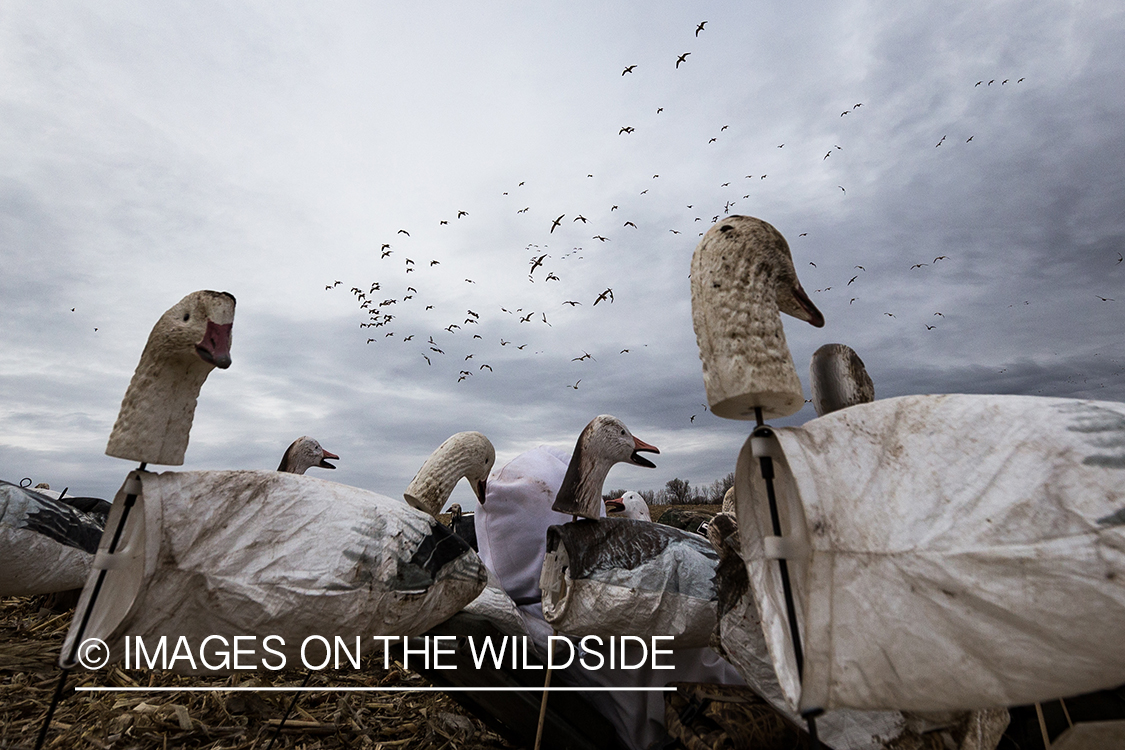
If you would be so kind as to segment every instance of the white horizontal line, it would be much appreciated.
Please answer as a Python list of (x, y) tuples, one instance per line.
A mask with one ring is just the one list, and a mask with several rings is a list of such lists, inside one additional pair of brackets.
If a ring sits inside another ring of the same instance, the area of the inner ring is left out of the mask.
[(674, 692), (676, 687), (526, 687), (336, 687), (145, 687), (125, 687), (91, 686), (89, 687), (76, 687), (75, 691), (102, 692), (349, 692), (493, 692), (531, 692), (535, 693), (552, 692)]

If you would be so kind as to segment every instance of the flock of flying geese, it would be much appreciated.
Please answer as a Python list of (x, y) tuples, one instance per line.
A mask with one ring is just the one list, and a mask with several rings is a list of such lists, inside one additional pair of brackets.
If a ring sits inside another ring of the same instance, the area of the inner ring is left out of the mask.
[[(576, 264), (598, 248), (620, 248), (615, 241), (634, 245), (633, 233), (644, 227), (627, 214), (637, 199), (650, 193), (646, 185), (633, 200), (620, 200), (602, 211), (552, 212), (543, 220), (534, 220), (532, 206), (516, 203), (515, 214), (533, 219), (530, 228), (543, 227), (525, 246), (528, 283), (536, 285), (522, 306), (502, 305), (495, 298), (458, 308), (445, 302), (448, 292), (430, 296), (429, 277), (440, 273), (444, 282), (455, 282), (434, 254), (415, 249), (408, 229), (398, 229), (401, 243), (383, 242), (377, 252), (381, 279), (349, 287), (354, 299), (366, 319), (359, 323), (368, 345), (384, 346), (396, 341), (415, 347), (418, 364), (442, 368), (460, 383), (493, 373), (516, 354), (541, 355), (551, 350), (553, 374), (568, 366), (588, 365), (596, 359), (576, 356), (581, 352), (559, 351), (547, 343), (546, 331), (558, 317), (564, 325), (579, 315), (591, 316), (596, 308), (615, 303), (613, 286), (588, 287), (587, 297), (560, 291), (581, 274)], [(848, 306), (860, 301), (866, 267), (856, 264), (847, 278), (826, 279), (811, 290), (813, 294), (848, 293)], [(695, 201), (686, 205), (693, 226), (703, 230), (731, 213), (740, 201), (753, 197), (751, 192), (726, 198), (708, 211)], [(760, 183), (770, 175), (754, 173), (721, 181), (722, 188), (738, 190), (737, 184)], [(950, 259), (943, 255), (908, 266), (910, 272), (921, 273)], [(471, 221), (470, 210), (451, 211), (452, 219), (438, 219), (439, 228), (461, 220)], [(867, 110), (864, 102), (855, 102), (838, 114), (851, 120)], [(646, 72), (639, 63), (625, 64), (618, 77), (628, 79)], [(1026, 78), (979, 81), (976, 86), (1017, 86)], [(691, 64), (689, 50), (668, 61), (672, 71)], [(848, 144), (830, 143), (819, 160), (827, 163)], [(617, 135), (624, 138), (640, 135), (639, 126), (628, 122), (617, 129)], [(928, 321), (920, 321), (927, 331), (936, 331), (944, 314), (934, 310)], [(582, 380), (575, 371), (569, 381), (560, 377), (557, 387), (578, 390)], [(462, 284), (480, 284), (486, 296), (491, 278), (464, 278)], [(694, 39), (705, 38), (707, 21), (698, 22), (694, 30)], [(523, 180), (502, 195), (512, 200), (527, 182)], [(724, 123), (708, 142), (713, 143), (726, 134), (732, 126)], [(689, 234), (686, 226), (666, 228), (672, 236)], [(561, 239), (569, 249), (562, 253), (547, 243)], [(882, 310), (884, 318), (898, 319), (897, 310)], [(325, 286), (330, 291), (342, 286), (341, 280)], [(629, 347), (613, 349), (620, 355), (629, 354)], [(949, 137), (943, 134), (935, 147), (942, 147)], [(395, 282), (383, 271), (398, 272)], [(648, 180), (652, 184), (661, 178), (658, 172)], [(848, 194), (844, 185), (836, 185), (843, 195)], [(800, 232), (797, 239), (807, 237), (809, 232)], [(1111, 302), (1115, 299), (1098, 296), (1102, 301)], [(578, 236), (578, 227), (589, 234)]]

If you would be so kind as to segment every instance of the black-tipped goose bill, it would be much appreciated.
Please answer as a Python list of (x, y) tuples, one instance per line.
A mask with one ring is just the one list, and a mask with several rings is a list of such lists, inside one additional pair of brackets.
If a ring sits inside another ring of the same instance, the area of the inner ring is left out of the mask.
[(625, 511), (625, 505), (619, 498), (614, 500), (606, 500), (605, 503), (606, 511), (607, 515), (611, 514), (622, 513)]
[(218, 325), (209, 319), (203, 338), (195, 347), (198, 356), (206, 362), (222, 369), (228, 368), (231, 364), (230, 348), (232, 323)]
[(808, 322), (815, 327), (823, 327), (825, 323), (823, 315), (811, 300), (799, 283), (793, 295), (801, 309), (805, 314), (804, 316), (800, 315), (794, 316)]
[(327, 459), (340, 460), (339, 456), (323, 449), (323, 456), (321, 460), (317, 465), (322, 468), (334, 469), (337, 467), (329, 463)]
[(635, 449), (631, 454), (630, 459), (633, 464), (650, 468), (655, 468), (655, 464), (638, 454), (642, 451), (659, 454), (659, 450), (655, 447), (642, 441), (634, 436), (635, 445)]
[(483, 505), (485, 501), (487, 485), (487, 479), (481, 479), (474, 483), (473, 484), (473, 488), (480, 504)]

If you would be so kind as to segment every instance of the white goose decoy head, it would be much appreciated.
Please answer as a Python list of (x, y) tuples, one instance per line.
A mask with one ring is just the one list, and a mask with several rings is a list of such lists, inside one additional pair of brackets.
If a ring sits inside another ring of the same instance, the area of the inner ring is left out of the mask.
[(580, 434), (567, 470), (552, 507), (553, 511), (594, 519), (599, 518), (599, 508), (604, 480), (613, 463), (626, 462), (655, 469), (655, 464), (638, 454), (643, 451), (660, 454), (657, 448), (634, 437), (621, 420), (609, 415), (600, 415), (590, 422)]
[(854, 350), (843, 344), (834, 343), (822, 345), (813, 355), (810, 364), (810, 374), (813, 405), (818, 417), (845, 408), (874, 400), (874, 385), (861, 359)]
[(308, 468), (315, 467), (330, 469), (336, 469), (334, 465), (328, 463), (328, 459), (339, 460), (339, 456), (322, 448), (318, 441), (309, 436), (302, 436), (293, 442), (286, 450), (278, 467), (278, 471), (303, 475)]
[(723, 418), (755, 419), (755, 407), (762, 407), (764, 417), (786, 416), (799, 410), (804, 404), (803, 392), (784, 335), (779, 310), (819, 328), (825, 324), (823, 316), (800, 285), (785, 238), (772, 226), (755, 217), (729, 215), (710, 229), (698, 245), (692, 258), (691, 275), (693, 323), (702, 362), (705, 386), (712, 411)]
[(607, 517), (619, 517), (637, 520), (651, 521), (651, 516), (647, 504), (642, 496), (634, 491), (627, 491), (620, 498), (605, 500)]
[(463, 477), (469, 481), (480, 503), (484, 503), (486, 494), (487, 478), (495, 462), (495, 449), (487, 437), (478, 432), (460, 432), (446, 440), (425, 462), (404, 493), (404, 497), (409, 504), (436, 517), (448, 499), (458, 481)]
[(182, 465), (199, 391), (208, 374), (216, 367), (224, 369), (230, 366), (231, 334), (236, 300), (230, 293), (204, 290), (187, 295), (161, 317), (153, 327), (124, 399), (106, 449), (106, 455), (156, 464)]

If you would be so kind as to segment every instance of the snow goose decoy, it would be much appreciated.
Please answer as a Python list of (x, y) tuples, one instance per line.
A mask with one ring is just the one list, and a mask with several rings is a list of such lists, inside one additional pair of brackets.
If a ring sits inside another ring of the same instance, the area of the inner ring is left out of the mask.
[(652, 521), (648, 505), (640, 494), (634, 491), (627, 491), (619, 498), (605, 501), (607, 517), (621, 517), (635, 520)]
[(655, 464), (641, 456), (640, 452), (660, 453), (657, 448), (633, 436), (621, 420), (609, 415), (600, 415), (590, 422), (580, 434), (567, 470), (552, 507), (553, 511), (594, 519), (599, 518), (602, 505), (601, 495), (604, 481), (611, 467), (617, 462), (627, 462), (640, 466), (655, 468)]
[(316, 467), (328, 469), (336, 469), (334, 465), (328, 463), (328, 459), (339, 460), (339, 456), (324, 449), (314, 437), (302, 436), (293, 442), (285, 451), (277, 470), (294, 474), (303, 475), (308, 468)]
[[(331, 622), (336, 633), (358, 636), (410, 636), (423, 633), (472, 601), (484, 587), (488, 573), (467, 544), (431, 517), (394, 498), (324, 480), (280, 471), (208, 471), (152, 473), (144, 470), (131, 472), (110, 513), (107, 528), (117, 528), (129, 495), (136, 501), (113, 554), (109, 534), (104, 534), (95, 562), (100, 574), (89, 578), (63, 650), (68, 655), (82, 638), (101, 637), (116, 659), (124, 655), (124, 636), (187, 638), (192, 654), (200, 654), (202, 641), (213, 634), (230, 640), (238, 634), (276, 634), (285, 642), (272, 644), (291, 663), (298, 663), (302, 641)], [(200, 386), (213, 366), (227, 366), (235, 300), (228, 293), (198, 292), (187, 297), (162, 316), (154, 328), (127, 393), (106, 453), (145, 462), (181, 464)], [(228, 672), (232, 668), (181, 659), (167, 667), (180, 672)], [(95, 577), (102, 583), (97, 600), (92, 602)]]
[(485, 501), (488, 476), (495, 462), (495, 450), (488, 438), (479, 432), (469, 431), (455, 434), (445, 441), (426, 461), (404, 493), (405, 500), (412, 506), (435, 516), (440, 513), (458, 481), (463, 477), (469, 481), (478, 500), (482, 505)]
[(745, 216), (727, 216), (709, 230), (697, 246), (691, 262), (691, 284), (693, 323), (703, 367), (704, 382), (711, 410), (718, 416), (735, 419), (755, 419), (755, 407), (761, 407), (764, 418), (787, 416), (803, 407), (804, 396), (782, 328), (779, 311), (821, 328), (825, 320), (799, 283), (786, 240), (773, 226), (759, 219)]
[(0, 569), (5, 573), (0, 579), (0, 596), (25, 596), (52, 593), (80, 588), (88, 577), (90, 565), (102, 535), (110, 505), (105, 500), (91, 498), (59, 497), (59, 493), (44, 489), (31, 489), (0, 481)]
[(813, 354), (810, 364), (810, 376), (813, 405), (817, 415), (822, 416), (838, 410), (862, 403), (868, 403), (874, 400), (874, 384), (858, 354), (845, 344), (832, 343), (823, 345)]

